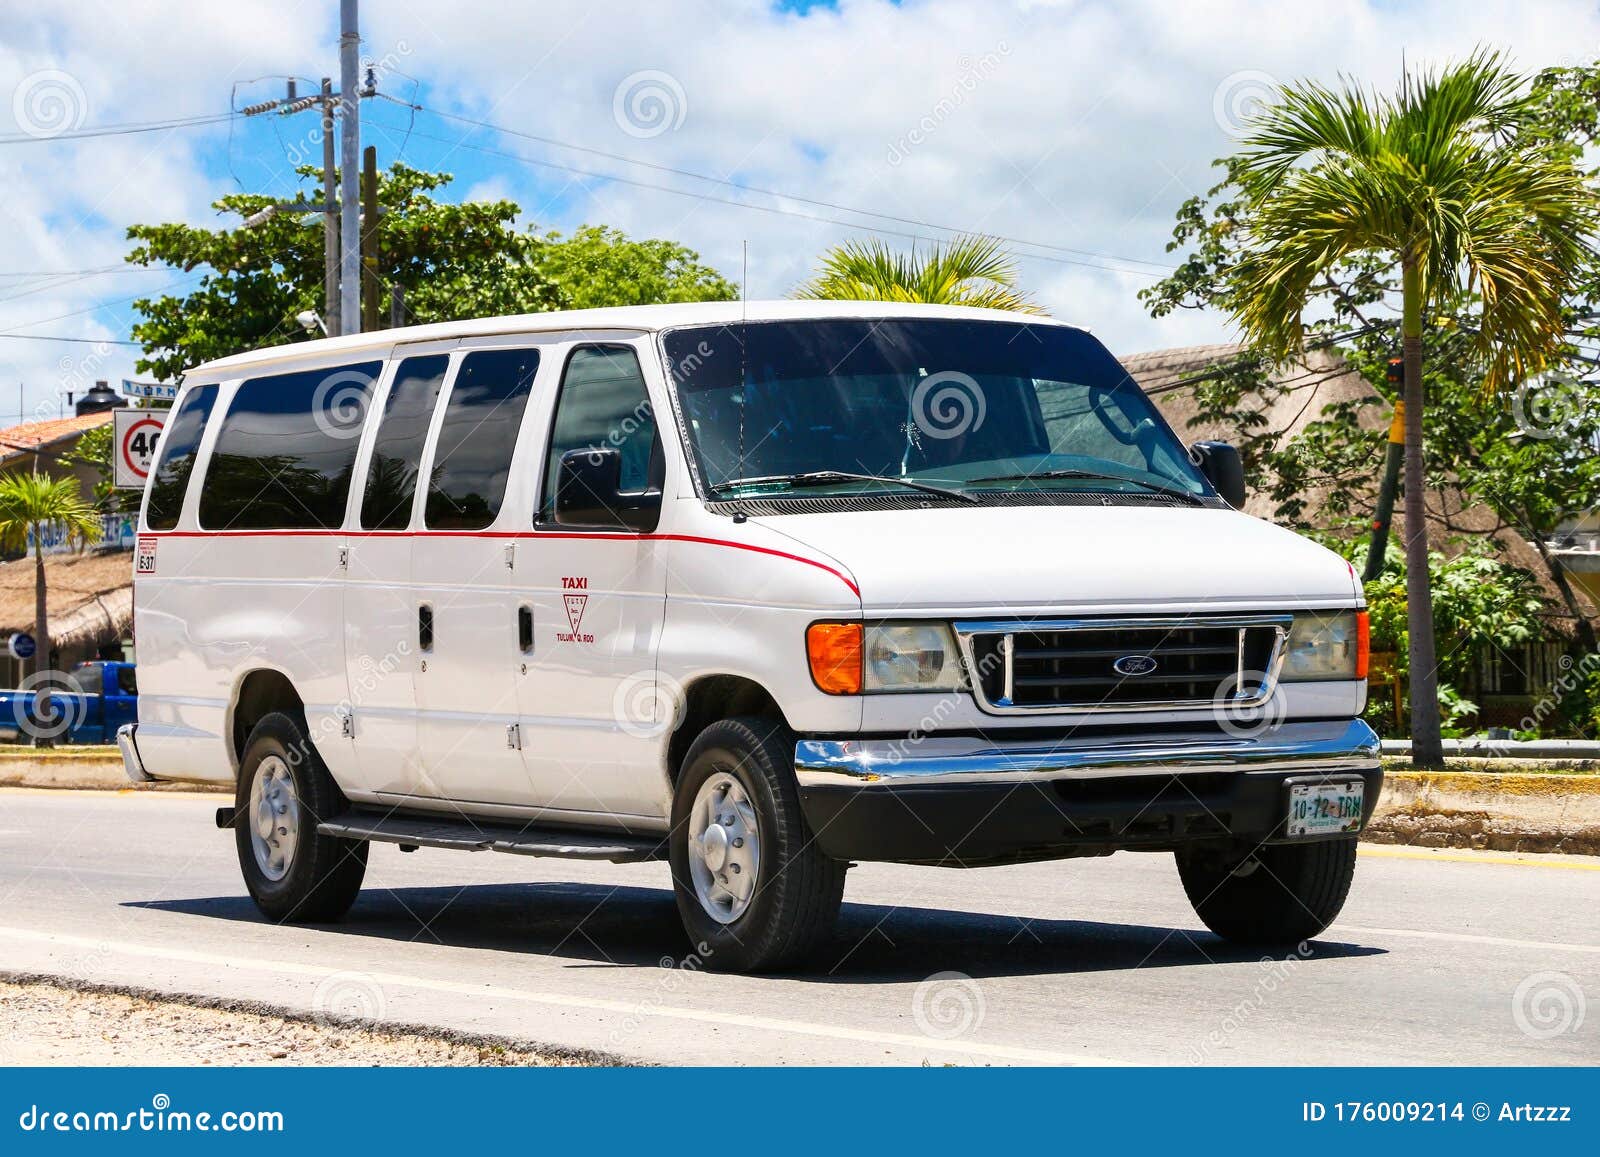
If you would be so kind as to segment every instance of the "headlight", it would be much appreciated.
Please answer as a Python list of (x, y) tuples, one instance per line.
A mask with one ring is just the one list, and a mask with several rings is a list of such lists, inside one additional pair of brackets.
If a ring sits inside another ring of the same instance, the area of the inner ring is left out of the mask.
[(960, 667), (950, 629), (943, 624), (923, 623), (873, 625), (865, 628), (864, 659), (864, 691), (954, 690), (963, 686)]
[(965, 685), (951, 630), (946, 624), (918, 622), (863, 625), (859, 623), (815, 623), (807, 631), (807, 651), (812, 677), (819, 689), (832, 694), (956, 690)]
[(1280, 679), (1285, 682), (1296, 682), (1357, 679), (1366, 677), (1368, 649), (1368, 616), (1365, 610), (1328, 613), (1296, 613), (1285, 644), (1285, 656)]

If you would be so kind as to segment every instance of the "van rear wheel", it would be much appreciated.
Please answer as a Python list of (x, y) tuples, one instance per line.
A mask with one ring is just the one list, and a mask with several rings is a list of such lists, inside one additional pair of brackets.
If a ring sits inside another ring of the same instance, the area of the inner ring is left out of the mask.
[(821, 854), (803, 817), (793, 774), (794, 736), (781, 722), (753, 717), (722, 720), (707, 727), (691, 745), (676, 784), (669, 849), (677, 906), (690, 939), (707, 969), (746, 972), (768, 971), (798, 964), (828, 940), (838, 916), (847, 864)]
[(296, 923), (330, 922), (342, 918), (356, 899), (364, 877), (368, 851), (367, 842), (339, 839), (318, 833), (318, 824), (344, 811), (348, 805), (298, 719), (280, 712), (265, 716), (251, 731), (240, 768), (234, 825), (237, 851), (247, 889), (262, 913), (278, 921)]
[(1278, 844), (1229, 853), (1180, 853), (1176, 861), (1185, 891), (1201, 920), (1217, 935), (1234, 942), (1253, 945), (1292, 945), (1320, 934), (1336, 918), (1347, 897), (1356, 866), (1357, 839), (1341, 838), (1302, 844)]

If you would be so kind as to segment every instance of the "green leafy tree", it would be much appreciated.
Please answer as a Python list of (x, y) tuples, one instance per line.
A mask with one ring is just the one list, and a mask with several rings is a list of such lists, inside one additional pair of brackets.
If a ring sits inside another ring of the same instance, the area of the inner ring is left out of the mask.
[[(1333, 351), (1338, 357), (1285, 374), (1253, 346), (1195, 376), (1188, 386), (1198, 406), (1193, 425), (1229, 430), (1238, 444), (1252, 489), (1272, 498), (1276, 519), (1301, 529), (1327, 529), (1365, 536), (1382, 466), (1390, 407), (1399, 398), (1387, 376), (1387, 362), (1397, 351), (1399, 321), (1387, 307), (1401, 288), (1392, 265), (1382, 254), (1355, 254), (1313, 286), (1305, 346)], [(1600, 506), (1600, 396), (1593, 386), (1574, 379), (1558, 386), (1553, 400), (1570, 411), (1563, 426), (1538, 429), (1525, 420), (1540, 406), (1538, 383), (1524, 386), (1515, 399), (1484, 394), (1482, 365), (1472, 342), (1480, 303), (1475, 293), (1433, 306), (1423, 340), (1426, 466), (1434, 528), (1449, 536), (1485, 533), (1481, 519), (1466, 527), (1454, 512), (1463, 504), (1492, 511), (1498, 522), (1487, 532), (1500, 546), (1509, 527), (1541, 555), (1541, 575), (1559, 594), (1579, 645), (1591, 653), (1600, 648), (1588, 610), (1547, 548), (1549, 538), (1576, 514)], [(1178, 270), (1141, 296), (1156, 317), (1178, 310), (1228, 309), (1232, 271), (1248, 241), (1247, 210), (1232, 176), (1236, 158), (1216, 162), (1228, 175), (1206, 194), (1182, 204), (1169, 249), (1184, 253)], [(1596, 143), (1600, 66), (1547, 70), (1533, 85), (1530, 119), (1518, 130), (1577, 159)], [(1325, 404), (1298, 432), (1276, 427), (1266, 416), (1273, 404), (1309, 398), (1324, 381), (1354, 369), (1372, 386), (1373, 397)], [(1567, 300), (1570, 339), (1600, 338), (1592, 319), (1600, 315), (1600, 264), (1588, 262)]]
[(935, 244), (923, 251), (896, 252), (879, 240), (843, 243), (823, 255), (817, 275), (794, 291), (794, 297), (805, 299), (905, 302), (980, 307), (1043, 315), (1045, 311), (1018, 289), (1015, 262), (996, 239), (979, 236), (960, 236), (945, 244)]
[(62, 455), (62, 463), (85, 465), (95, 470), (99, 476), (94, 484), (92, 505), (97, 512), (111, 513), (138, 509), (139, 492), (134, 490), (116, 490), (113, 480), (114, 425), (108, 422), (83, 432), (70, 450)]
[(633, 240), (614, 228), (584, 225), (567, 238), (554, 231), (540, 238), (533, 258), (535, 267), (551, 286), (562, 309), (580, 309), (643, 304), (735, 300), (738, 288), (715, 271), (699, 263), (696, 253), (675, 243), (659, 239)]
[[(43, 550), (44, 530), (52, 523), (63, 527), (69, 536), (84, 542), (94, 541), (100, 534), (100, 520), (93, 507), (82, 498), (77, 480), (73, 478), (55, 478), (35, 472), (10, 474), (0, 477), (0, 540), (13, 548), (24, 546), (31, 534), (35, 560), (35, 628), (37, 647), (33, 661), (33, 673), (37, 675), (49, 670), (51, 649), (47, 605), (47, 584)], [(48, 690), (41, 689), (40, 715), (49, 716)], [(37, 741), (41, 746), (51, 746), (49, 738), (40, 737)]]
[[(1459, 705), (1453, 713), (1462, 719), (1476, 714), (1475, 706), (1461, 699), (1458, 690), (1469, 678), (1483, 654), (1513, 650), (1543, 637), (1545, 604), (1535, 575), (1492, 556), (1490, 547), (1480, 541), (1463, 553), (1449, 557), (1433, 551), (1428, 559), (1434, 633), (1451, 642), (1439, 656), (1440, 701)], [(1409, 600), (1404, 552), (1391, 546), (1379, 575), (1365, 585), (1373, 651), (1396, 653), (1400, 672), (1408, 672)], [(1342, 544), (1358, 566), (1365, 563), (1365, 545)], [(1370, 719), (1384, 716), (1383, 705), (1375, 704)], [(1413, 711), (1417, 692), (1412, 683)]]
[(1463, 337), (1490, 393), (1544, 369), (1563, 352), (1567, 328), (1563, 305), (1594, 256), (1584, 239), (1597, 222), (1594, 196), (1569, 152), (1521, 129), (1539, 108), (1522, 79), (1483, 53), (1441, 72), (1408, 73), (1396, 95), (1382, 96), (1348, 85), (1337, 91), (1309, 82), (1284, 87), (1255, 120), (1238, 155), (1228, 163), (1228, 183), (1236, 193), (1216, 231), (1191, 201), (1179, 225), (1200, 236), (1200, 248), (1169, 290), (1151, 295), (1158, 309), (1201, 291), (1208, 271), (1221, 271), (1224, 285), (1211, 298), (1235, 316), (1264, 367), (1288, 363), (1307, 349), (1307, 304), (1343, 279), (1346, 306), (1356, 315), (1382, 299), (1386, 275), (1399, 271), (1401, 344), (1406, 373), (1405, 511), (1414, 763), (1439, 767), (1442, 755), (1425, 509), (1424, 314), (1473, 298), (1476, 326)]
[[(569, 238), (517, 227), (521, 209), (510, 200), (449, 203), (435, 197), (453, 178), (396, 163), (378, 179), (380, 282), (386, 307), (391, 287), (400, 289), (407, 324), (595, 306), (734, 298), (736, 289), (687, 248), (665, 240), (632, 240), (612, 229), (585, 226)], [(276, 214), (260, 225), (246, 229), (236, 223), (283, 198), (256, 194), (232, 194), (214, 203), (218, 211), (238, 219), (214, 230), (181, 224), (137, 225), (128, 230), (131, 262), (203, 271), (198, 285), (184, 294), (137, 300), (133, 337), (145, 346), (138, 370), (171, 381), (191, 365), (244, 350), (303, 339), (295, 314), (324, 308), (323, 224), (319, 215)], [(324, 190), (312, 186), (303, 199), (320, 203)], [(313, 181), (320, 171), (303, 167), (300, 175)]]

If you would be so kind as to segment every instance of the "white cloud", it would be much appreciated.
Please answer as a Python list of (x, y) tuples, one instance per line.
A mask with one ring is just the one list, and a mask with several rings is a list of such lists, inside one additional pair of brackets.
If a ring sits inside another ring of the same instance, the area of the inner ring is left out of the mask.
[[(797, 17), (757, 0), (689, 0), (643, 5), (580, 0), (460, 0), (448, 6), (404, 0), (364, 3), (365, 55), (390, 58), (429, 86), (428, 103), (543, 135), (840, 205), (858, 205), (910, 220), (875, 222), (883, 232), (931, 233), (915, 222), (978, 229), (1055, 246), (1022, 260), (1025, 285), (1061, 316), (1088, 326), (1122, 352), (1226, 337), (1221, 321), (1187, 314), (1153, 322), (1134, 296), (1148, 281), (1129, 260), (1160, 263), (1176, 205), (1214, 180), (1208, 163), (1232, 144), (1214, 112), (1242, 82), (1353, 73), (1387, 88), (1398, 74), (1402, 51), (1413, 63), (1462, 56), (1481, 42), (1507, 46), (1523, 69), (1600, 57), (1600, 15), (1579, 0), (1545, 0), (1539, 4), (1327, 3), (999, 2), (850, 0)], [(85, 126), (224, 109), (232, 85), (266, 75), (334, 71), (335, 3), (91, 3), (51, 8), (0, 0), (0, 135), (18, 132), (15, 94), (39, 72), (64, 72)], [(290, 192), (283, 150), (229, 149), (221, 129), (0, 147), (0, 271), (96, 268), (119, 260), (130, 221), (211, 221), (209, 202), (230, 189), (229, 164), (247, 186)], [(782, 295), (805, 277), (818, 250), (855, 232), (821, 219), (874, 223), (828, 206), (742, 195), (725, 187), (481, 133), (472, 142), (704, 194), (706, 200), (620, 184), (603, 185), (502, 160), (483, 161), (462, 195), (516, 197), (539, 224), (567, 228), (584, 220), (682, 241), (737, 279), (742, 242), (749, 241), (751, 294)], [(0, 276), (0, 330), (65, 315), (32, 331), (125, 337), (80, 310), (165, 284), (164, 275), (128, 273), (56, 285)], [(18, 377), (47, 405), (89, 349), (0, 339), (0, 399)], [(631, 105), (618, 87), (639, 75), (667, 77)], [(463, 127), (419, 113), (417, 130), (458, 140)], [(715, 199), (746, 199), (792, 211), (793, 217), (734, 208)], [(132, 351), (118, 351), (95, 377), (128, 374)]]

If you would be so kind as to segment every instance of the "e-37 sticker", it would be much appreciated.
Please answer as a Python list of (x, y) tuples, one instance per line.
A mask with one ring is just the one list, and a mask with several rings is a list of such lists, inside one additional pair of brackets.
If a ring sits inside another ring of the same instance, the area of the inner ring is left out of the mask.
[(152, 575), (156, 573), (158, 539), (152, 537), (140, 537), (137, 541), (135, 574), (146, 575)]

